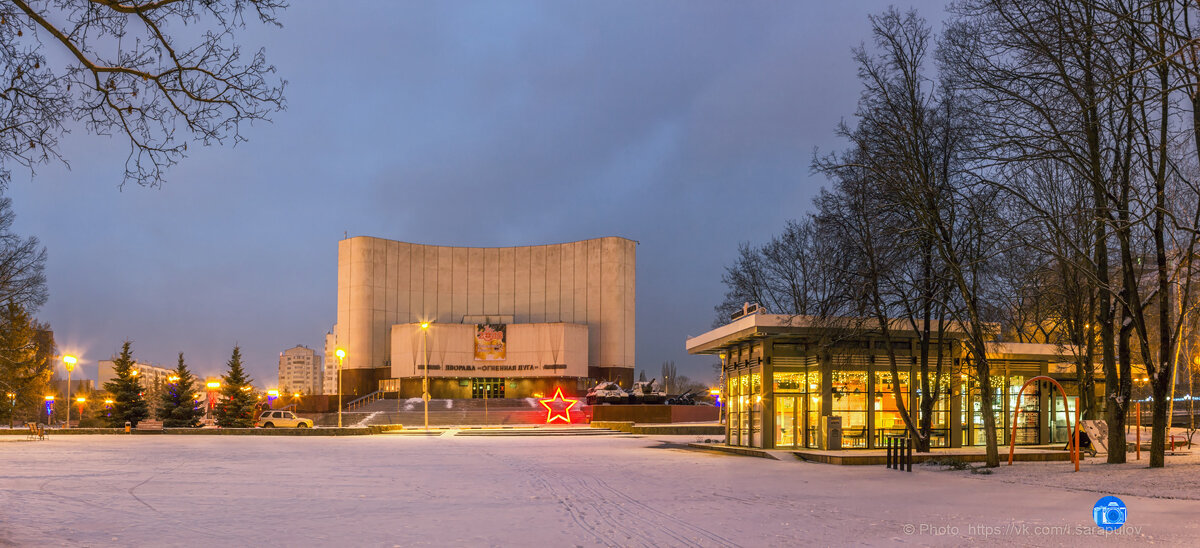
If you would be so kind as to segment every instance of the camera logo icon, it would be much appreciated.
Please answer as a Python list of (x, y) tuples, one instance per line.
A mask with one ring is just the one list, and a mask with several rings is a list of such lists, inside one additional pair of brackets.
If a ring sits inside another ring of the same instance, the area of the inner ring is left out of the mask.
[(1114, 496), (1105, 496), (1097, 501), (1093, 508), (1093, 518), (1096, 525), (1101, 528), (1107, 531), (1113, 531), (1125, 524), (1127, 517), (1127, 510), (1125, 504), (1118, 498)]

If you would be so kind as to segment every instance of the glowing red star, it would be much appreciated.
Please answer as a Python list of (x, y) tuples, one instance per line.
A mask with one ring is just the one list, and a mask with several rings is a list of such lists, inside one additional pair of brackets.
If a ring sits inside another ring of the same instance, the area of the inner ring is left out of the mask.
[[(556, 387), (556, 392), (553, 398), (538, 400), (547, 409), (548, 413), (546, 423), (549, 424), (556, 420), (560, 419), (567, 423), (571, 422), (569, 412), (573, 406), (577, 404), (579, 400), (565, 398), (562, 394), (560, 387)], [(567, 404), (563, 410), (559, 413), (555, 412), (551, 404), (557, 402), (563, 402)]]

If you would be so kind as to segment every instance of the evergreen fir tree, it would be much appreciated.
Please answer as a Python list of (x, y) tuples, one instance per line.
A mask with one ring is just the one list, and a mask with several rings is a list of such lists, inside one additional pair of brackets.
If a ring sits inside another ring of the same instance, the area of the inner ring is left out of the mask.
[(0, 385), (4, 390), (0, 394), (9, 393), (15, 394), (13, 400), (4, 399), (1, 403), (6, 407), (0, 415), (2, 422), (40, 421), (44, 417), (43, 396), (55, 394), (52, 359), (55, 352), (55, 344), (49, 327), (34, 320), (25, 308), (15, 302), (0, 305)]
[(110, 427), (123, 427), (126, 421), (130, 422), (133, 427), (150, 416), (149, 406), (142, 395), (144, 390), (135, 371), (135, 363), (131, 354), (131, 342), (124, 341), (120, 355), (113, 359), (115, 379), (104, 384), (104, 389), (113, 396), (114, 403), (108, 417)]
[(187, 367), (182, 351), (179, 355), (177, 367), (173, 372), (174, 381), (169, 380), (160, 396), (160, 405), (157, 412), (157, 418), (163, 421), (163, 427), (180, 427), (189, 428), (199, 426), (205, 410), (203, 406), (198, 405), (195, 399), (197, 392), (196, 379)]
[(235, 345), (231, 358), (228, 363), (229, 369), (227, 374), (223, 376), (222, 401), (218, 405), (216, 422), (219, 427), (247, 428), (252, 427), (254, 422), (253, 410), (257, 402), (251, 386), (251, 382), (242, 367), (240, 351), (239, 347)]

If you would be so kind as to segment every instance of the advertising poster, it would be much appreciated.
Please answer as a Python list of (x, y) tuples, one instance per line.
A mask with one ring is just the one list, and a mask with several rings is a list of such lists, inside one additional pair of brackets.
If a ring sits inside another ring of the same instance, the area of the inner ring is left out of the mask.
[(476, 324), (474, 359), (478, 361), (500, 361), (506, 359), (506, 324)]

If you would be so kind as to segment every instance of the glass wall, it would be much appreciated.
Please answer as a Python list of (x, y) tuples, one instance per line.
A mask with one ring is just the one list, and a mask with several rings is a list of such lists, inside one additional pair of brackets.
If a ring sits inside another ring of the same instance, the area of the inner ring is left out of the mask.
[(727, 444), (732, 445), (762, 447), (763, 440), (762, 393), (762, 380), (761, 369), (728, 370), (727, 374), (728, 382), (727, 387), (728, 439)]
[(1040, 439), (1040, 396), (1040, 382), (1031, 384), (1020, 397), (1018, 403), (1018, 395), (1022, 386), (1029, 377), (1017, 373), (1009, 376), (1009, 403), (1007, 416), (1012, 416), (1019, 403), (1021, 410), (1017, 419), (1015, 444), (1038, 444)]
[(842, 417), (842, 448), (866, 448), (868, 444), (867, 419), (869, 393), (868, 388), (868, 374), (864, 371), (833, 371), (831, 388), (832, 406), (832, 416)]
[(807, 369), (808, 385), (807, 384), (808, 396), (806, 400), (806, 431), (805, 446), (811, 448), (819, 448), (819, 420), (821, 409), (822, 388), (820, 371), (818, 367), (814, 366)]
[[(973, 377), (968, 377), (963, 383), (962, 399), (963, 435), (963, 445), (986, 445), (986, 435), (980, 390), (979, 385)], [(990, 379), (992, 398), (991, 411), (995, 419), (997, 444), (1003, 444), (1008, 442), (1007, 425), (1004, 414), (1004, 407), (1006, 391), (1005, 379), (1003, 375), (992, 375)]]
[(743, 380), (738, 371), (732, 369), (727, 372), (727, 399), (726, 403), (728, 440), (726, 444), (737, 446), (743, 445), (742, 441), (742, 418), (743, 402), (741, 385)]
[(749, 376), (745, 371), (739, 373), (738, 420), (738, 437), (739, 441), (738, 445), (749, 445), (749, 425), (750, 421), (749, 390)]
[(886, 371), (876, 371), (875, 376), (875, 425), (875, 447), (882, 447), (886, 445), (886, 437), (891, 436), (906, 436), (907, 430), (894, 391), (897, 387), (900, 392), (900, 400), (911, 417), (916, 417), (917, 413), (912, 410), (910, 394), (910, 373), (904, 367), (898, 370), (898, 382), (894, 382), (890, 369), (885, 366)]
[(805, 432), (804, 423), (805, 416), (804, 407), (807, 390), (807, 377), (804, 369), (792, 369), (786, 370), (776, 369), (773, 374), (773, 384), (775, 396), (775, 447), (779, 448), (803, 446), (803, 437)]
[[(950, 424), (951, 378), (950, 373), (943, 373), (938, 380), (938, 398), (935, 402), (931, 414), (930, 447), (950, 447)], [(930, 376), (934, 375), (931, 370)]]
[(762, 377), (760, 368), (754, 368), (749, 375), (750, 381), (750, 391), (747, 396), (747, 406), (750, 424), (750, 441), (749, 446), (763, 448), (762, 387)]
[(803, 403), (803, 397), (789, 396), (775, 396), (775, 448), (790, 448), (796, 446), (797, 421), (797, 402)]
[(1050, 443), (1066, 443), (1070, 435), (1070, 425), (1074, 421), (1075, 414), (1076, 398), (1069, 395), (1068, 400), (1064, 403), (1062, 395), (1056, 389), (1052, 389), (1053, 396), (1050, 402), (1049, 425)]

